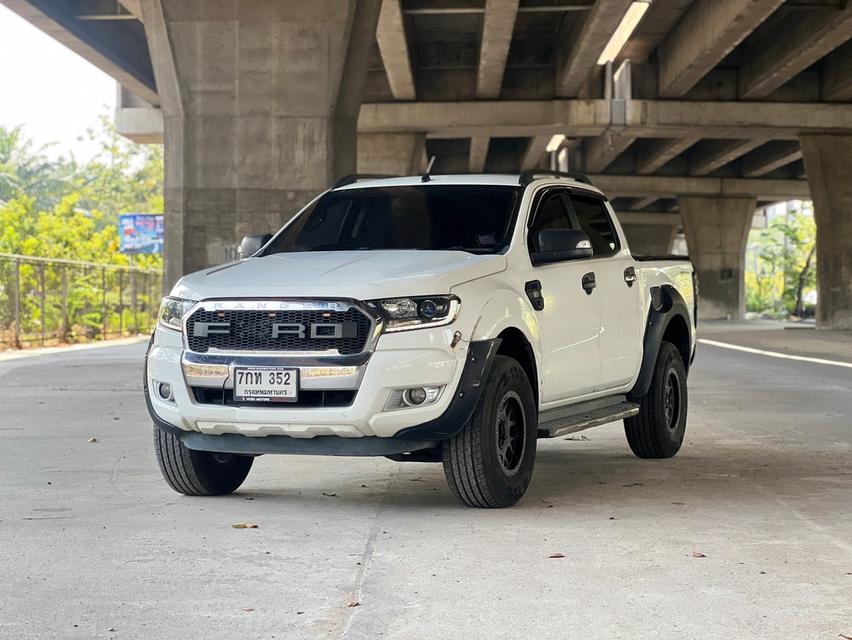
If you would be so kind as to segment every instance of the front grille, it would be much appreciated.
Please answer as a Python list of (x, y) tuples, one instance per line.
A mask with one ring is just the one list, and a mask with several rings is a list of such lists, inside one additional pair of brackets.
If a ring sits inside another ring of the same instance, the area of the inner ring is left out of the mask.
[[(303, 352), (336, 350), (342, 355), (357, 354), (364, 350), (373, 323), (366, 314), (353, 307), (345, 311), (319, 310), (207, 310), (200, 308), (191, 315), (186, 324), (188, 346), (191, 351), (204, 354), (211, 348), (222, 351), (262, 351)], [(196, 323), (213, 323), (219, 328), (228, 326), (228, 334), (209, 331), (209, 335), (196, 335)], [(317, 326), (314, 332), (317, 337), (312, 337), (311, 325), (343, 324), (342, 338), (321, 337), (335, 334), (332, 327)], [(287, 325), (289, 332), (281, 332), (274, 338), (273, 325)], [(303, 327), (304, 338), (293, 332), (295, 326)]]
[(225, 389), (202, 387), (191, 387), (193, 394), (198, 404), (212, 404), (228, 406), (243, 406), (255, 408), (273, 408), (282, 409), (304, 407), (342, 407), (349, 406), (353, 403), (357, 390), (300, 390), (297, 402), (278, 403), (268, 402), (238, 402), (234, 398), (232, 389)]

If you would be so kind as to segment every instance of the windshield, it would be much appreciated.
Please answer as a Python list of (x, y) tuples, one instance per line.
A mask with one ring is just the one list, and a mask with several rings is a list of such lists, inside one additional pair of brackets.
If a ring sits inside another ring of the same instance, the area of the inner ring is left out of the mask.
[(279, 234), (263, 255), (285, 252), (406, 249), (432, 250), (457, 250), (475, 253), (499, 253), (509, 245), (521, 194), (521, 187), (484, 185), (422, 185), (356, 189), (327, 193)]

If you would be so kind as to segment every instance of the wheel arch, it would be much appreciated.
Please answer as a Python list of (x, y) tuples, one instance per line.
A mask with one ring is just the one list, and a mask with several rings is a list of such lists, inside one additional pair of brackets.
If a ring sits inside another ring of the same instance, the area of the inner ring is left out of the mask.
[(643, 342), (643, 356), (639, 375), (634, 386), (628, 394), (631, 398), (640, 398), (648, 392), (660, 347), (663, 341), (671, 342), (681, 354), (687, 374), (689, 370), (692, 340), (689, 319), (689, 309), (679, 292), (671, 284), (651, 288), (651, 300)]

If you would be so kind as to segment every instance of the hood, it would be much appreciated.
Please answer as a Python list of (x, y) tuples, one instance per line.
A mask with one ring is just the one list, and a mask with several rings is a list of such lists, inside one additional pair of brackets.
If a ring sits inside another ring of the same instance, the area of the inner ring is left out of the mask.
[(240, 261), (194, 273), (183, 277), (172, 290), (172, 295), (187, 299), (277, 297), (346, 297), (360, 300), (421, 295), (449, 294), (453, 286), (505, 270), (506, 262), (504, 255), (477, 255), (455, 251), (375, 250), (368, 251), (282, 253)]

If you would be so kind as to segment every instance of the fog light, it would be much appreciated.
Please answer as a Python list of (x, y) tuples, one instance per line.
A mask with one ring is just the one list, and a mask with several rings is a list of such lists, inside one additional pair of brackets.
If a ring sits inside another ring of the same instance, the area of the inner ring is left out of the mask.
[(402, 398), (407, 404), (414, 405), (421, 405), (427, 400), (427, 393), (425, 389), (421, 388), (414, 388), (406, 391)]
[(436, 386), (432, 387), (421, 387), (396, 389), (392, 391), (385, 405), (385, 411), (415, 407), (421, 407), (433, 404), (438, 400), (444, 387), (442, 386)]
[(170, 400), (173, 398), (171, 385), (167, 383), (158, 383), (158, 393), (160, 397), (164, 400)]

